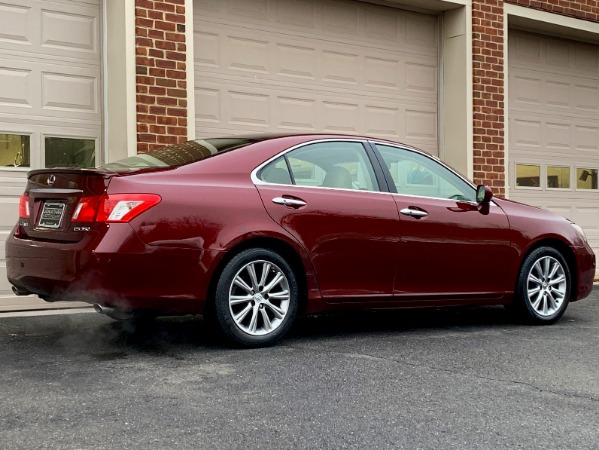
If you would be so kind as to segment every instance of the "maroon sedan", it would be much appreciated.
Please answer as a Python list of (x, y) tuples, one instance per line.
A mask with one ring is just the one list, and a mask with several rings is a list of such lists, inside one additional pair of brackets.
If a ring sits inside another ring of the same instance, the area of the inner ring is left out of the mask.
[(244, 347), (273, 344), (287, 332), (297, 315), (347, 308), (388, 308), (456, 305), (501, 304), (532, 323), (553, 323), (561, 317), (570, 301), (582, 299), (590, 293), (595, 272), (595, 257), (580, 227), (559, 216), (540, 209), (493, 197), (489, 187), (477, 187), (433, 156), (408, 146), (376, 139), (336, 135), (250, 136), (192, 141), (120, 160), (96, 169), (44, 169), (31, 171), (20, 204), (20, 218), (6, 244), (8, 276), (16, 294), (36, 294), (47, 301), (72, 300), (94, 303), (97, 310), (120, 320), (142, 314), (201, 314), (215, 321), (230, 340)]

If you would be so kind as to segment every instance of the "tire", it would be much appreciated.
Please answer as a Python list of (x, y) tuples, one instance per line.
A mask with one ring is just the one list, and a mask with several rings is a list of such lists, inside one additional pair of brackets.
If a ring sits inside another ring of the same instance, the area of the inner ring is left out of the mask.
[(243, 251), (232, 258), (222, 271), (216, 287), (214, 310), (218, 324), (227, 339), (236, 345), (248, 348), (262, 347), (273, 345), (283, 337), (292, 325), (297, 313), (299, 301), (299, 289), (296, 275), (288, 263), (277, 253), (271, 250), (262, 248), (255, 248)]
[(517, 318), (521, 319), (528, 323), (539, 324), (551, 324), (559, 320), (564, 313), (568, 305), (572, 287), (572, 278), (568, 264), (560, 252), (551, 247), (541, 247), (532, 251), (525, 259), (519, 272), (513, 304), (508, 306), (508, 311), (513, 312)]

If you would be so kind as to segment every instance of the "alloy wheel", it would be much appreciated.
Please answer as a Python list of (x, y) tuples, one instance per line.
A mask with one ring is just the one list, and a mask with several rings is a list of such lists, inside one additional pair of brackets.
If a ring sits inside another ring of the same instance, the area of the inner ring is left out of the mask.
[(262, 336), (272, 333), (283, 323), (289, 309), (291, 296), (289, 286), (289, 282), (284, 272), (275, 264), (269, 261), (258, 260), (250, 262), (241, 268), (233, 278), (229, 290), (228, 302), (231, 315), (236, 326), (244, 332), (252, 336)]
[(556, 313), (560, 308), (565, 300), (568, 287), (566, 274), (563, 266), (556, 258), (549, 256), (543, 256), (536, 261), (532, 266), (527, 277), (526, 292), (529, 303), (535, 313), (544, 318), (549, 317)]

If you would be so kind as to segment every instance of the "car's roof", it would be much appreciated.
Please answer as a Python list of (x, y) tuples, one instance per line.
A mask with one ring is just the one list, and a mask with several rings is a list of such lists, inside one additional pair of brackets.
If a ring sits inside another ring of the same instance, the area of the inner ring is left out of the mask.
[(306, 141), (314, 139), (325, 139), (329, 138), (348, 139), (370, 140), (389, 143), (395, 145), (399, 145), (406, 148), (421, 151), (423, 150), (411, 145), (400, 142), (387, 139), (369, 136), (349, 134), (322, 132), (274, 133), (264, 132), (266, 133), (258, 133), (221, 136), (210, 138), (205, 138), (199, 137), (194, 140), (211, 139), (245, 139), (255, 141), (262, 141), (294, 137), (303, 137)]

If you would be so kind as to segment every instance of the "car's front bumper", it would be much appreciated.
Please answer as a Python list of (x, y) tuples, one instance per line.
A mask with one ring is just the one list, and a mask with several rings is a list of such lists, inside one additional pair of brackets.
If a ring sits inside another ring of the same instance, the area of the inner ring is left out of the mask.
[(596, 258), (594, 252), (587, 243), (585, 246), (574, 248), (574, 251), (577, 263), (578, 281), (575, 292), (571, 299), (573, 301), (584, 299), (591, 293), (596, 272)]

